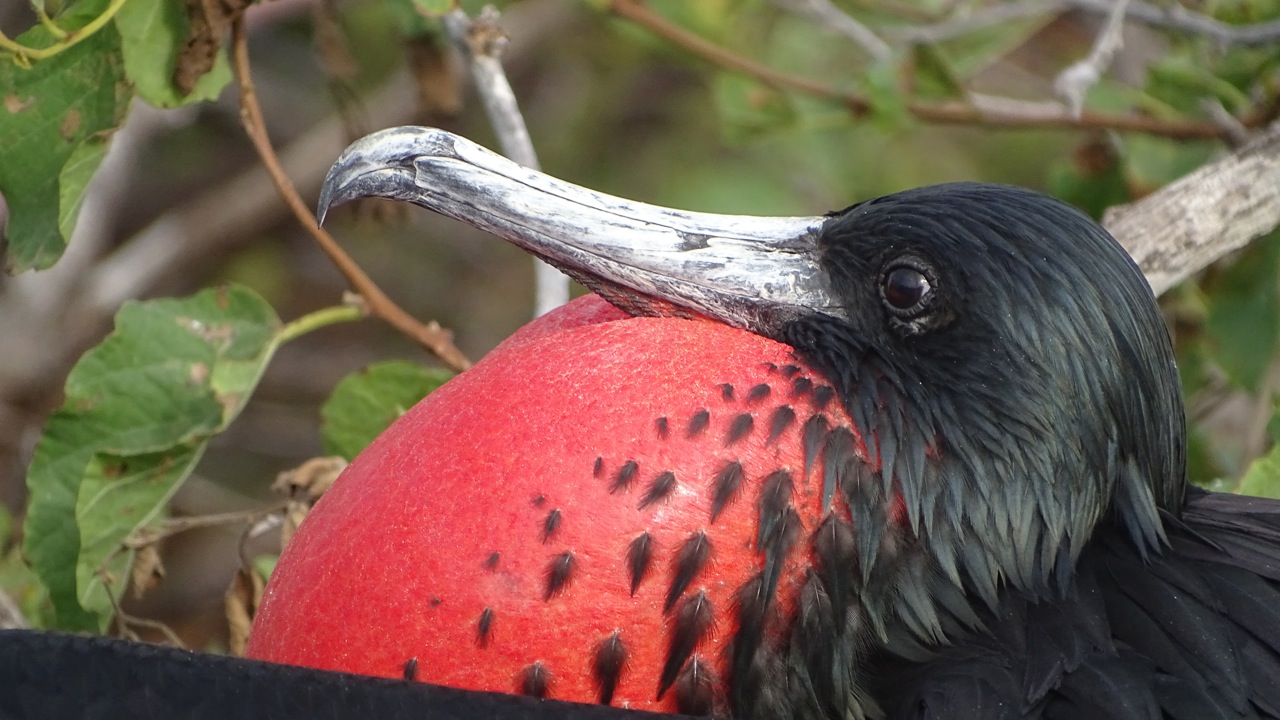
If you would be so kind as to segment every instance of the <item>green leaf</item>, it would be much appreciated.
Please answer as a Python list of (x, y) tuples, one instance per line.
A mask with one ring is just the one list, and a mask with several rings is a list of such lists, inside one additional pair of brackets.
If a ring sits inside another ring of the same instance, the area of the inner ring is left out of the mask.
[(322, 438), (326, 454), (337, 455), (352, 459), (407, 410), (450, 378), (451, 374), (444, 370), (427, 368), (405, 361), (390, 361), (372, 365), (343, 379), (322, 408)]
[(760, 135), (793, 126), (796, 121), (796, 113), (788, 96), (753, 79), (732, 72), (720, 72), (714, 76), (714, 94), (717, 107), (720, 113), (726, 138), (730, 142), (739, 143)]
[[(113, 610), (109, 591), (117, 595), (123, 587), (130, 556), (120, 546), (129, 535), (156, 519), (169, 497), (194, 466), (209, 439), (236, 417), (279, 343), (280, 323), (267, 303), (245, 288), (227, 287), (204, 291), (189, 298), (126, 303), (117, 316), (115, 331), (78, 361), (67, 380), (65, 403), (51, 417), (36, 448), (27, 476), (30, 498), (23, 549), (51, 595), (59, 628), (101, 631)], [(104, 577), (114, 581), (110, 589), (103, 585)]]
[(63, 167), (58, 179), (59, 197), (58, 229), (63, 237), (69, 240), (74, 229), (89, 183), (99, 167), (109, 148), (109, 141), (100, 135), (87, 139), (73, 151)]
[(1123, 139), (1123, 150), (1127, 182), (1143, 191), (1152, 191), (1180, 178), (1206, 163), (1216, 154), (1220, 152), (1220, 146), (1217, 142), (1199, 141), (1179, 141), (1139, 134), (1134, 134)]
[(1244, 251), (1236, 262), (1208, 284), (1209, 310), (1206, 322), (1206, 332), (1212, 344), (1213, 356), (1234, 384), (1249, 391), (1257, 391), (1280, 346), (1280, 233), (1274, 233), (1268, 237), (1254, 243)]
[(907, 108), (907, 100), (902, 90), (901, 80), (902, 74), (902, 58), (895, 56), (870, 66), (864, 76), (867, 97), (872, 107), (871, 119), (882, 132), (891, 133), (900, 131), (908, 126), (910, 118)]
[(116, 15), (115, 22), (120, 34), (125, 73), (135, 86), (140, 97), (150, 104), (159, 107), (174, 107), (215, 99), (230, 81), (232, 76), (224, 47), (220, 48), (212, 69), (199, 78), (190, 94), (183, 96), (172, 80), (179, 53), (183, 50), (190, 22), (182, 3), (171, 0), (129, 0)]
[(82, 478), (75, 510), (75, 517), (81, 539), (80, 559), (75, 569), (79, 603), (81, 607), (104, 614), (111, 610), (108, 593), (121, 591), (127, 576), (131, 555), (122, 548), (121, 542), (136, 530), (153, 522), (160, 514), (173, 493), (194, 468), (206, 445), (203, 439), (177, 445), (160, 452), (128, 456), (100, 453), (94, 456), (86, 468)]
[(457, 7), (457, 0), (410, 0), (417, 11), (425, 17), (432, 18), (438, 18), (451, 11)]
[(1254, 461), (1245, 473), (1241, 480), (1238, 491), (1242, 494), (1261, 497), (1280, 498), (1280, 444), (1271, 450), (1268, 454)]
[(443, 34), (443, 29), (438, 19), (430, 18), (418, 10), (417, 0), (385, 0), (385, 8), (390, 16), (392, 22), (399, 34), (406, 38), (415, 38), (423, 36), (437, 36)]
[(962, 98), (965, 92), (962, 79), (958, 77), (946, 55), (933, 45), (922, 44), (910, 49), (914, 71), (914, 96), (918, 98)]
[[(132, 93), (124, 77), (117, 32), (109, 25), (83, 41), (50, 58), (36, 63), (26, 70), (9, 61), (0, 62), (0, 186), (11, 215), (5, 232), (7, 271), (13, 272), (50, 267), (61, 255), (75, 223), (75, 214), (86, 185), (105, 150), (107, 133), (121, 123)], [(17, 41), (30, 46), (48, 45), (37, 41), (46, 31), (38, 26), (18, 37)]]
[(252, 564), (253, 569), (264, 579), (269, 579), (279, 561), (279, 555), (271, 554), (258, 555), (253, 559)]

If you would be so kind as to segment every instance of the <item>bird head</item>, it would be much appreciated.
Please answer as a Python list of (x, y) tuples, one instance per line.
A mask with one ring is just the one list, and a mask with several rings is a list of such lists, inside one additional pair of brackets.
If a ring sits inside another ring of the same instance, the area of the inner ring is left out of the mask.
[[(733, 622), (720, 628), (718, 701), (675, 705), (682, 710), (727, 706), (743, 716), (790, 715), (805, 707), (821, 717), (859, 716), (874, 709), (863, 674), (875, 652), (914, 657), (981, 622), (975, 606), (994, 607), (1003, 588), (1041, 597), (1065, 586), (1077, 558), (1100, 524), (1120, 525), (1142, 552), (1158, 551), (1163, 538), (1161, 512), (1177, 513), (1183, 494), (1184, 436), (1181, 397), (1168, 335), (1143, 275), (1116, 241), (1085, 216), (1059, 201), (1019, 188), (969, 183), (921, 188), (858, 204), (822, 217), (763, 218), (682, 212), (609, 197), (525, 169), (446, 131), (398, 127), (359, 140), (335, 163), (322, 192), (320, 211), (356, 197), (377, 196), (405, 200), (497, 234), (555, 265), (630, 315), (688, 319), (728, 326), (712, 340), (737, 353), (745, 333), (775, 342), (799, 364), (766, 363), (794, 398), (805, 394), (811, 415), (780, 404), (769, 417), (769, 443), (786, 432), (796, 450), (796, 479), (758, 474), (748, 529), (726, 544), (713, 526), (749, 464), (739, 463), (737, 481), (708, 472), (710, 518), (645, 516), (644, 523), (691, 524), (673, 559), (674, 577), (662, 609), (668, 641), (655, 668), (659, 699), (669, 687), (697, 690), (695, 652), (710, 634), (710, 611), (694, 601), (721, 602), (714, 588), (676, 602), (706, 565), (705, 539), (748, 550), (740, 576), (728, 578), (730, 560), (719, 567)], [(620, 632), (605, 629), (594, 662), (617, 660)], [(553, 556), (544, 601), (551, 600), (557, 573), (575, 567), (567, 554)], [(621, 463), (608, 493), (626, 489), (628, 465)], [(661, 341), (676, 346), (684, 338), (677, 329)], [(822, 411), (833, 396), (839, 413)]]

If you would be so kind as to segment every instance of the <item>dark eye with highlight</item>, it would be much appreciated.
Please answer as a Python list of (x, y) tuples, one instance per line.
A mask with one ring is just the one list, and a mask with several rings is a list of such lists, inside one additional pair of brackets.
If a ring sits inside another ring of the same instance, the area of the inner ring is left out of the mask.
[(881, 286), (881, 294), (889, 309), (896, 315), (914, 315), (926, 308), (933, 292), (933, 285), (928, 276), (922, 269), (903, 264), (889, 267), (884, 274)]

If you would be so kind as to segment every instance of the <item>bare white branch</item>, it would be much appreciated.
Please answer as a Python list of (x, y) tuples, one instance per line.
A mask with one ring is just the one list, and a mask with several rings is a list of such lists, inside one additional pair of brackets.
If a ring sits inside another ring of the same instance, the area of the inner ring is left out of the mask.
[[(503, 154), (525, 167), (541, 169), (524, 119), (514, 93), (502, 67), (501, 58), (509, 40), (498, 24), (499, 12), (492, 6), (486, 6), (473, 22), (462, 9), (456, 9), (445, 15), (444, 24), (451, 38), (466, 60), (477, 89), (499, 141)], [(562, 272), (534, 257), (535, 285), (535, 300), (534, 317), (539, 316), (568, 302), (570, 281)]]
[(1104, 225), (1125, 246), (1141, 267), (1154, 291), (1159, 294), (1222, 257), (1280, 226), (1280, 123), (1276, 123), (1256, 139), (1234, 153), (1202, 167), (1138, 202), (1109, 209), (1104, 217)]
[[(1188, 10), (1178, 3), (1168, 3), (1162, 6), (1139, 0), (1132, 0), (1126, 12), (1127, 19), (1153, 26), (1185, 33), (1210, 37), (1223, 45), (1262, 45), (1280, 41), (1280, 19), (1248, 25), (1231, 25), (1211, 17)], [(1116, 0), (1066, 0), (1065, 4), (1078, 9), (1101, 13), (1110, 13)]]
[(1011, 2), (994, 5), (972, 13), (930, 25), (904, 27), (893, 31), (894, 36), (906, 42), (927, 44), (938, 43), (995, 26), (1031, 17), (1049, 14), (1058, 14), (1067, 9), (1067, 3), (1057, 0), (1016, 0)]
[(784, 9), (807, 18), (819, 25), (842, 35), (859, 47), (875, 61), (884, 61), (892, 55), (892, 48), (862, 23), (838, 8), (829, 0), (776, 0), (777, 4)]
[(1081, 116), (1087, 91), (1099, 81), (1117, 52), (1123, 46), (1123, 28), (1125, 12), (1130, 0), (1113, 0), (1113, 6), (1100, 33), (1087, 57), (1063, 70), (1054, 81), (1055, 92), (1066, 102), (1073, 116), (1077, 118)]

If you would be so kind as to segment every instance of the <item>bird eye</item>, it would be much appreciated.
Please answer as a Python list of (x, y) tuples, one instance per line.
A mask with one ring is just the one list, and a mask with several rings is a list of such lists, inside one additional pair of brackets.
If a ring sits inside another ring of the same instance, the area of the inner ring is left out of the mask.
[(928, 275), (922, 269), (906, 264), (895, 264), (887, 268), (882, 277), (881, 294), (890, 311), (897, 316), (916, 316), (927, 307), (933, 291), (933, 286)]

